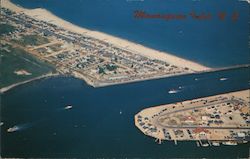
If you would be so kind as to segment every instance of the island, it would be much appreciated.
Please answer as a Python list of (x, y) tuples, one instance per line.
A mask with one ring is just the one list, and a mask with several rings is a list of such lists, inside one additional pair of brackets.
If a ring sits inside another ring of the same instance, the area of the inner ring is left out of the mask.
[[(29, 68), (33, 68), (37, 66), (33, 63), (43, 63), (40, 68), (46, 67), (51, 68), (41, 72), (44, 74), (39, 74), (40, 78), (58, 74), (75, 77), (84, 80), (90, 85), (94, 87), (98, 87), (137, 81), (173, 76), (186, 74), (210, 70), (210, 68), (188, 60), (180, 58), (165, 52), (160, 52), (132, 42), (96, 31), (93, 31), (82, 28), (63, 20), (44, 9), (26, 9), (16, 5), (8, 0), (3, 0), (1, 3), (1, 28), (3, 28), (1, 32), (1, 51), (5, 51), (5, 54), (1, 54), (2, 59), (11, 54), (12, 50), (21, 50), (21, 52), (28, 54)], [(37, 71), (30, 72), (26, 68), (10, 68), (12, 77), (13, 76), (17, 79), (2, 86), (1, 93), (14, 86), (19, 82), (23, 83), (25, 80), (19, 77), (25, 77), (25, 79), (38, 79), (31, 76)], [(1, 74), (6, 77), (5, 71)], [(14, 67), (16, 65), (10, 65), (10, 67)], [(3, 62), (1, 66), (5, 64)]]
[(221, 143), (225, 145), (236, 145), (239, 143), (247, 143), (250, 139), (250, 89), (212, 96), (184, 101), (171, 104), (162, 105), (145, 109), (136, 114), (134, 118), (135, 126), (146, 135), (154, 138), (161, 144), (163, 140), (170, 141), (174, 141), (177, 145), (177, 141), (196, 141), (198, 146), (208, 146), (210, 145), (217, 146)]

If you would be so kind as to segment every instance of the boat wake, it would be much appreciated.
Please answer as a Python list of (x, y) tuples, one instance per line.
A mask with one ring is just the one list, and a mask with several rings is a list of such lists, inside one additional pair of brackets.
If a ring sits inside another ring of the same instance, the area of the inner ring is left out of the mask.
[(179, 92), (181, 90), (179, 90), (171, 89), (173, 90), (169, 90), (168, 93), (170, 94), (174, 94)]
[(179, 86), (178, 89), (172, 89), (167, 92), (170, 94), (174, 94), (180, 92), (181, 92), (184, 87), (183, 86)]
[(228, 78), (220, 78), (220, 81), (224, 81), (228, 80)]
[(16, 125), (7, 129), (7, 132), (12, 133), (10, 132), (15, 132), (24, 130), (29, 128), (32, 127), (33, 124), (31, 123), (28, 123), (24, 124)]
[(38, 121), (27, 123), (15, 125), (14, 126), (7, 129), (7, 132), (11, 133), (12, 132), (22, 131), (30, 128), (36, 125), (42, 121), (44, 120), (40, 120)]
[(57, 111), (63, 111), (72, 109), (74, 107), (71, 105), (66, 105), (65, 107), (57, 108)]
[(201, 80), (198, 78), (193, 79), (196, 81), (197, 81)]
[[(195, 81), (206, 80), (210, 80), (207, 78), (194, 78)], [(222, 77), (218, 79), (221, 81), (225, 81), (229, 79), (228, 78)]]

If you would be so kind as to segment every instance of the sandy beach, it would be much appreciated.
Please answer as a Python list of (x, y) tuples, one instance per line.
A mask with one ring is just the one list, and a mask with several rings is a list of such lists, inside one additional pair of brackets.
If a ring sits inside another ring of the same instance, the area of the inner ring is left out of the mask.
[(178, 106), (187, 105), (192, 101), (196, 101), (205, 100), (217, 97), (218, 96), (223, 96), (229, 98), (232, 96), (239, 98), (241, 98), (247, 101), (249, 101), (250, 100), (246, 98), (249, 97), (249, 93), (250, 89), (246, 90), (232, 92), (216, 95), (206, 97), (202, 97), (202, 98), (188, 100), (180, 102), (168, 104), (158, 105), (160, 106), (155, 106), (143, 109), (143, 110), (139, 112), (141, 115), (146, 116), (151, 116), (151, 115), (156, 113), (165, 108), (170, 108), (172, 106)]
[(180, 67), (186, 67), (191, 69), (194, 71), (205, 71), (210, 69), (210, 68), (194, 62), (181, 58), (178, 57), (165, 52), (161, 52), (129, 41), (124, 39), (119, 38), (100, 32), (96, 31), (92, 31), (75, 25), (60, 18), (56, 16), (50, 12), (44, 9), (39, 8), (35, 9), (26, 9), (16, 5), (12, 3), (8, 0), (3, 0), (1, 5), (4, 7), (16, 12), (21, 12), (34, 18), (34, 19), (41, 20), (45, 21), (49, 23), (54, 24), (63, 28), (70, 31), (103, 40), (117, 46), (131, 50), (136, 54), (140, 54), (149, 58), (154, 59), (159, 59), (167, 62), (168, 63), (173, 64)]

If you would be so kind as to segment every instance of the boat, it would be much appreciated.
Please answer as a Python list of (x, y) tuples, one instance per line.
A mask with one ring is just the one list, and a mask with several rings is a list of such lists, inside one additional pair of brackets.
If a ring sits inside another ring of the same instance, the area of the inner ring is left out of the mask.
[(220, 146), (220, 143), (218, 142), (212, 142), (212, 145), (215, 146)]
[(5, 123), (1, 122), (0, 125), (1, 126)]
[(224, 81), (228, 79), (229, 78), (220, 78), (220, 81)]
[(200, 148), (200, 145), (198, 141), (196, 143), (198, 148), (199, 146)]
[(204, 147), (208, 147), (210, 145), (207, 143), (205, 143), (200, 146)]
[(203, 147), (208, 147), (209, 145), (208, 141), (206, 140), (200, 140), (200, 145)]
[(14, 127), (9, 128), (8, 127), (7, 132), (14, 132), (20, 129), (19, 128), (18, 126), (14, 126)]
[(119, 112), (121, 116), (122, 112), (122, 111)]
[(169, 90), (168, 92), (169, 94), (173, 94), (179, 92), (179, 90), (171, 89), (173, 90)]
[(68, 105), (63, 109), (67, 110), (68, 109), (72, 109), (73, 106), (72, 105)]
[(222, 142), (223, 145), (230, 145), (234, 146), (237, 145), (237, 142), (233, 141), (225, 141), (227, 142)]

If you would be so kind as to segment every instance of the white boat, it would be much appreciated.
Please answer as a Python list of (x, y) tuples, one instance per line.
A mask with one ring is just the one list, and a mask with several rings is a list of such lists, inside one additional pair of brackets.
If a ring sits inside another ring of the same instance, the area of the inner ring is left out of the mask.
[(200, 146), (204, 147), (208, 147), (210, 145), (208, 143), (204, 143)]
[(0, 125), (1, 126), (5, 123), (3, 122), (1, 122)]
[(122, 112), (122, 111), (119, 112), (121, 116)]
[(14, 127), (9, 128), (8, 127), (7, 132), (14, 132), (20, 129), (19, 128), (18, 126), (14, 126)]
[(67, 110), (68, 109), (72, 109), (73, 106), (72, 105), (68, 105), (63, 109)]
[(209, 145), (208, 141), (206, 140), (200, 140), (200, 145), (203, 147), (208, 147)]
[(220, 78), (220, 81), (224, 81), (228, 79), (229, 78)]
[(218, 142), (212, 142), (212, 145), (215, 146), (220, 146), (220, 143)]
[(227, 142), (222, 142), (223, 145), (230, 145), (234, 146), (237, 145), (237, 142), (233, 141), (225, 141)]
[(179, 90), (171, 89), (173, 90), (169, 90), (168, 92), (169, 94), (173, 94), (179, 92)]

